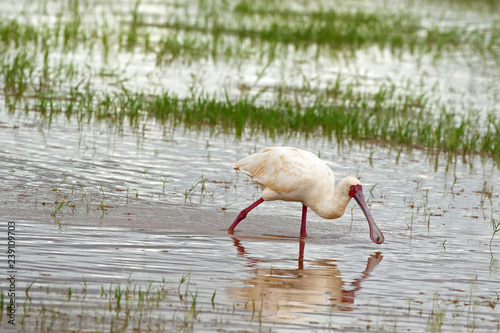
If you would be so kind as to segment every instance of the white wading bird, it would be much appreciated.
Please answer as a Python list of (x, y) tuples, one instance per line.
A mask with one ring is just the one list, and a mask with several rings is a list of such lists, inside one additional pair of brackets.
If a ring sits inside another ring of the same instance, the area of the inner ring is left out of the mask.
[(366, 205), (363, 195), (361, 182), (352, 175), (345, 177), (335, 188), (335, 177), (328, 165), (312, 153), (291, 147), (271, 147), (237, 161), (233, 168), (246, 174), (252, 178), (252, 182), (261, 186), (262, 190), (262, 197), (254, 203), (241, 211), (229, 229), (233, 231), (240, 221), (244, 219), (249, 212), (264, 201), (279, 200), (301, 202), (303, 206), (300, 236), (307, 237), (306, 228), (306, 216), (308, 207), (321, 217), (328, 219), (336, 219), (343, 215), (352, 196), (361, 208), (367, 219), (370, 231), (370, 237), (373, 242), (380, 244), (384, 242), (384, 236), (375, 223)]

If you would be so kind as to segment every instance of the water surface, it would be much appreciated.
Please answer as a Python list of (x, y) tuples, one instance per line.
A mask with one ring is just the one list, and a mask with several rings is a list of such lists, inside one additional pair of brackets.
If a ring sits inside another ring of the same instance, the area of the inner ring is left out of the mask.
[[(144, 117), (136, 124), (78, 120), (64, 115), (49, 117), (36, 111), (8, 110), (8, 93), (0, 94), (0, 229), (5, 250), (7, 221), (15, 221), (17, 237), (17, 330), (26, 332), (63, 331), (210, 331), (219, 330), (278, 331), (459, 331), (500, 332), (500, 265), (500, 237), (493, 235), (492, 223), (498, 220), (500, 171), (489, 157), (457, 157), (450, 160), (426, 151), (379, 143), (335, 142), (316, 136), (271, 139), (246, 131), (239, 140), (219, 129), (192, 131)], [(195, 91), (226, 94), (231, 98), (258, 94), (263, 103), (275, 97), (275, 90), (284, 83), (297, 89), (307, 83), (320, 90), (337, 77), (359, 82), (359, 90), (376, 91), (384, 81), (395, 83), (398, 89), (430, 93), (463, 115), (473, 108), (479, 115), (496, 110), (499, 94), (495, 86), (500, 74), (493, 54), (463, 54), (459, 51), (441, 55), (396, 53), (369, 46), (350, 55), (314, 57), (314, 47), (305, 51), (291, 50), (269, 63), (259, 58), (176, 60), (158, 65), (155, 54), (132, 50), (116, 50), (109, 62), (97, 50), (54, 51), (53, 64), (75, 65), (79, 74), (55, 87), (64, 94), (84, 77), (99, 92), (129, 91), (151, 93), (167, 90), (184, 97)], [(364, 215), (352, 201), (343, 217), (337, 220), (325, 220), (308, 213), (308, 238), (299, 239), (301, 208), (300, 203), (266, 202), (254, 209), (232, 234), (226, 230), (240, 211), (259, 198), (261, 190), (231, 169), (235, 161), (268, 146), (294, 146), (320, 155), (339, 179), (351, 173), (361, 178), (370, 210), (387, 241), (379, 246), (370, 241)], [(481, 5), (464, 8), (447, 2), (413, 1), (403, 9), (424, 16), (423, 25), (462, 23), (474, 25), (491, 23), (496, 17)], [(58, 3), (46, 2), (47, 11), (2, 1), (3, 15), (14, 16), (34, 12), (38, 23), (55, 21)], [(140, 10), (151, 22), (160, 18), (165, 5), (142, 1)], [(102, 20), (103, 13), (115, 19), (107, 4), (90, 6), (100, 15), (84, 16), (84, 20)], [(357, 1), (346, 3), (377, 11), (402, 5), (391, 2), (375, 5)], [(118, 9), (129, 15), (136, 2), (124, 1)], [(160, 28), (151, 28), (152, 39), (165, 32)], [(178, 9), (196, 13), (197, 3)], [(0, 318), (1, 329), (9, 328), (5, 315)], [(0, 283), (5, 299), (7, 283), (2, 277)], [(117, 291), (129, 290), (117, 303)], [(117, 75), (98, 75), (103, 69)]]

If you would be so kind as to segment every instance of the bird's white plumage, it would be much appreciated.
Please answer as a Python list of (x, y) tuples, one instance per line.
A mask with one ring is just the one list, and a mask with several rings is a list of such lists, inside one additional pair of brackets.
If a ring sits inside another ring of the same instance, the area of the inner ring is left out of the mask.
[(252, 178), (253, 183), (260, 185), (263, 191), (262, 197), (251, 205), (242, 210), (228, 230), (234, 230), (240, 221), (244, 219), (249, 212), (264, 201), (275, 200), (294, 201), (303, 203), (301, 230), (300, 237), (307, 237), (306, 228), (306, 219), (307, 209), (311, 208), (315, 213), (324, 218), (331, 219), (339, 218), (343, 215), (350, 200), (354, 198), (360, 206), (367, 219), (370, 229), (370, 237), (374, 243), (380, 244), (384, 243), (384, 236), (375, 223), (368, 209), (364, 199), (361, 184), (357, 178), (351, 175), (343, 178), (335, 188), (335, 176), (325, 162), (312, 153), (291, 147), (271, 147), (237, 161), (233, 169), (243, 172)]
[[(274, 200), (294, 201), (301, 202), (322, 217), (333, 218), (343, 215), (344, 211), (325, 213), (322, 208), (332, 210), (331, 202), (335, 188), (335, 176), (327, 164), (311, 152), (289, 147), (271, 147), (237, 161), (233, 169), (240, 170), (252, 178), (253, 183), (260, 185), (263, 190), (263, 199), (267, 201)], [(348, 192), (349, 186), (345, 188), (346, 201), (350, 199)], [(353, 180), (349, 183), (359, 184), (359, 180), (352, 176)], [(321, 207), (326, 203), (330, 207)]]

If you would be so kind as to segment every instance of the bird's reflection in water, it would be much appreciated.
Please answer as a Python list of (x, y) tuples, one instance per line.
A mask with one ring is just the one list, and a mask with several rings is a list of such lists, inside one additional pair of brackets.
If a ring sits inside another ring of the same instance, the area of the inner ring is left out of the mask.
[(242, 302), (241, 307), (260, 312), (265, 312), (266, 319), (276, 321), (300, 321), (299, 313), (319, 311), (325, 311), (325, 306), (330, 306), (331, 309), (342, 311), (350, 311), (354, 302), (356, 292), (360, 290), (362, 282), (369, 277), (374, 268), (380, 263), (383, 257), (380, 252), (370, 255), (367, 259), (366, 267), (359, 277), (349, 284), (345, 284), (334, 260), (326, 259), (317, 259), (305, 262), (308, 267), (304, 267), (304, 252), (305, 244), (304, 240), (299, 241), (298, 269), (281, 269), (277, 267), (266, 268), (260, 267), (262, 260), (248, 254), (242, 244), (241, 240), (233, 236), (234, 245), (237, 249), (238, 256), (244, 257), (247, 262), (246, 266), (250, 268), (253, 274), (251, 278), (239, 280), (245, 285), (241, 287), (228, 287), (228, 293), (231, 298)]

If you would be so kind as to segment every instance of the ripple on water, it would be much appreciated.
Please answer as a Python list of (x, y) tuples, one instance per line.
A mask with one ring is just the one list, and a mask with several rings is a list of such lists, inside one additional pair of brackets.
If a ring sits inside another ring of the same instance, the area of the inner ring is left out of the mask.
[[(100, 301), (101, 286), (125, 285), (129, 277), (139, 284), (166, 279), (170, 291), (172, 308), (151, 311), (154, 319), (188, 313), (186, 304), (173, 302), (181, 279), (190, 273), (190, 291), (198, 291), (202, 311), (199, 327), (217, 318), (228, 319), (221, 327), (232, 331), (241, 327), (260, 328), (259, 318), (274, 330), (334, 328), (351, 331), (367, 327), (383, 330), (403, 327), (417, 331), (430, 330), (442, 320), (444, 329), (477, 327), (485, 331), (498, 331), (500, 306), (494, 306), (498, 300), (500, 272), (498, 264), (499, 249), (498, 234), (490, 246), (492, 217), (497, 219), (498, 188), (493, 187), (490, 202), (483, 190), (500, 183), (500, 172), (491, 162), (472, 161), (473, 169), (464, 164), (448, 165), (442, 161), (434, 165), (423, 152), (395, 152), (388, 148), (365, 146), (338, 147), (336, 143), (313, 139), (273, 142), (257, 136), (237, 142), (228, 137), (178, 131), (166, 138), (162, 127), (146, 121), (147, 135), (143, 136), (126, 127), (120, 134), (107, 131), (104, 124), (78, 125), (54, 118), (48, 133), (31, 124), (30, 116), (12, 116), (1, 110), (2, 124), (0, 128), (0, 167), (2, 221), (16, 221), (19, 240), (18, 256), (21, 288), (35, 281), (29, 294), (36, 309), (47, 296), (46, 285), (58, 293), (50, 301), (64, 308), (68, 287), (80, 291), (85, 278), (97, 305)], [(236, 160), (266, 146), (286, 144), (320, 153), (339, 178), (351, 173), (361, 176), (372, 213), (387, 238), (382, 246), (370, 244), (366, 225), (360, 210), (350, 205), (344, 217), (335, 221), (325, 221), (311, 213), (308, 217), (308, 238), (304, 244), (303, 261), (300, 252), (301, 244), (297, 237), (300, 221), (300, 204), (273, 202), (258, 206), (230, 237), (224, 230), (241, 209), (260, 196), (260, 191), (230, 169)], [(75, 207), (66, 206), (53, 218), (51, 214), (61, 202), (75, 203)], [(26, 318), (28, 325), (36, 325), (37, 315)], [(218, 310), (213, 310), (211, 300), (215, 290)], [(19, 296), (22, 303), (26, 296), (22, 291)], [(0, 279), (0, 287), (7, 283)]]

